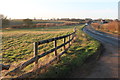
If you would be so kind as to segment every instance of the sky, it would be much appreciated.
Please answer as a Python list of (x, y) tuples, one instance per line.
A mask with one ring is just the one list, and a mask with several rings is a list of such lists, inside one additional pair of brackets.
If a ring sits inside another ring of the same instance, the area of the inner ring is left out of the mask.
[(82, 18), (80, 19), (89, 18), (96, 19), (100, 18), (105, 19), (117, 19), (118, 17), (118, 4), (119, 0), (0, 0), (0, 14), (2, 14), (6, 16), (8, 16), (8, 18), (17, 19), (22, 19), (29, 18), (34, 19), (34, 16), (37, 19), (43, 18), (41, 19), (61, 18)]

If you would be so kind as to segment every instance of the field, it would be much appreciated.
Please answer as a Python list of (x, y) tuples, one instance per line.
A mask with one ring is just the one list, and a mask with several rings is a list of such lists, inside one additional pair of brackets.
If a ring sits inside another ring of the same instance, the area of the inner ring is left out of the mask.
[[(73, 31), (73, 27), (75, 26), (60, 26), (58, 27), (44, 28), (28, 29), (15, 29), (3, 30), (2, 41), (2, 45), (3, 59), (3, 63), (8, 63), (8, 64), (13, 62), (17, 63), (15, 62), (20, 62), (21, 59), (23, 61), (28, 59), (33, 56), (33, 42), (34, 42), (47, 39), (55, 37), (64, 35), (68, 34)], [(46, 51), (52, 48), (53, 47), (53, 43), (49, 43), (49, 44), (40, 45), (39, 50), (39, 55), (42, 52)]]
[[(22, 28), (29, 28), (42, 27), (48, 27), (59, 26), (63, 26), (68, 25), (66, 26), (71, 25), (75, 25), (76, 23), (76, 25), (84, 22), (69, 21), (61, 20), (38, 20), (28, 19), (27, 21), (23, 21), (27, 19), (19, 19), (17, 20), (9, 20), (9, 23), (6, 27), (5, 25), (1, 27), (5, 28), (3, 29), (9, 28), (13, 28), (11, 29), (15, 28), (19, 28), (17, 29)], [(30, 21), (29, 22), (29, 20), (30, 20)]]
[[(3, 63), (6, 64), (10, 64), (11, 66), (9, 70), (10, 71), (14, 69), (14, 68), (18, 66), (22, 63), (28, 60), (34, 56), (33, 51), (33, 42), (34, 42), (51, 38), (68, 34), (72, 33), (75, 26), (59, 26), (59, 27), (41, 28), (17, 29), (11, 29), (3, 30), (3, 37), (2, 35), (3, 41), (3, 45), (2, 49), (3, 53)], [(41, 77), (49, 78), (50, 77), (58, 77), (64, 76), (73, 68), (74, 68), (79, 65), (82, 65), (86, 59), (87, 58), (95, 53), (100, 45), (99, 42), (98, 42), (90, 37), (91, 36), (88, 36), (83, 32), (81, 30), (84, 26), (77, 25), (77, 34), (76, 32), (77, 38), (70, 48), (67, 52), (67, 54), (64, 54), (61, 58), (61, 59), (60, 63), (56, 64), (54, 64), (46, 70), (45, 71), (43, 70), (38, 73), (42, 76)], [(54, 47), (53, 42), (48, 43), (50, 44), (44, 44), (39, 46), (39, 54), (40, 54), (49, 50)], [(41, 66), (47, 63), (56, 56), (52, 53), (44, 57), (39, 60), (39, 65)], [(14, 73), (17, 74), (11, 77), (16, 77), (32, 71), (34, 66), (35, 65), (31, 64), (24, 69), (18, 73)], [(58, 43), (58, 45), (61, 45), (63, 42), (63, 40), (59, 40)], [(2, 71), (3, 75), (7, 73), (9, 71)], [(63, 49), (64, 48), (61, 48), (57, 51), (60, 53)], [(36, 77), (35, 75), (31, 75), (31, 77)], [(56, 70), (57, 72), (58, 74), (56, 74)], [(41, 76), (36, 76), (39, 77)], [(10, 77), (9, 75), (8, 77)], [(27, 75), (26, 76), (27, 78)]]
[(102, 30), (113, 34), (117, 34), (120, 35), (119, 29), (120, 27), (120, 21), (115, 21), (111, 22), (107, 24), (102, 25), (101, 28)]

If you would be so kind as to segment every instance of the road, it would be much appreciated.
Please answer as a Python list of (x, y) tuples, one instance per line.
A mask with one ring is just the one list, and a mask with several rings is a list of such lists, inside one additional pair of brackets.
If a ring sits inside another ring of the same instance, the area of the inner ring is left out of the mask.
[(120, 48), (119, 50), (120, 46), (118, 44), (120, 41), (118, 38), (108, 34), (97, 31), (96, 31), (89, 26), (86, 27), (82, 30), (92, 37), (100, 41), (103, 45), (105, 49), (105, 52), (104, 50), (103, 54), (98, 61), (95, 62), (97, 63), (88, 63), (85, 69), (83, 67), (83, 70), (79, 69), (79, 68), (73, 72), (71, 77), (74, 78), (118, 78), (120, 73), (119, 74), (120, 66), (119, 68), (120, 64), (118, 63), (118, 59), (120, 59), (120, 55), (118, 54), (120, 51), (119, 52)]

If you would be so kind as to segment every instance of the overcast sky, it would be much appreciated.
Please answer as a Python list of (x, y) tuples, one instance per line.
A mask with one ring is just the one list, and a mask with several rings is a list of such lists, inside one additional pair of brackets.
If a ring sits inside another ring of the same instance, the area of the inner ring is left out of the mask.
[(27, 18), (35, 18), (33, 17), (46, 19), (49, 18), (91, 18), (96, 19), (101, 18), (105, 19), (106, 18), (113, 19), (117, 19), (118, 17), (118, 1), (120, 0), (0, 0), (0, 14), (4, 14), (4, 15), (9, 17), (10, 18), (14, 19), (14, 18), (18, 19)]

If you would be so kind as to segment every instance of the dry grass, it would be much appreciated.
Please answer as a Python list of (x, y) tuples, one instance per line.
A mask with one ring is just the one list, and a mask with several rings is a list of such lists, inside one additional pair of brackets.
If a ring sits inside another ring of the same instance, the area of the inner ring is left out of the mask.
[(101, 25), (98, 23), (93, 23), (91, 24), (93, 28), (98, 29), (98, 27)]
[(112, 21), (112, 22), (104, 24), (101, 25), (101, 27), (99, 23), (93, 23), (91, 24), (93, 27), (94, 28), (97, 30), (98, 30), (112, 34), (115, 34), (120, 35), (120, 21)]
[(102, 29), (105, 31), (115, 34), (119, 34), (120, 35), (119, 31), (120, 29), (119, 30), (120, 26), (120, 21), (115, 21), (105, 24), (102, 25)]

